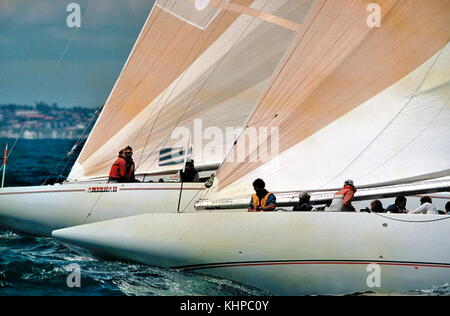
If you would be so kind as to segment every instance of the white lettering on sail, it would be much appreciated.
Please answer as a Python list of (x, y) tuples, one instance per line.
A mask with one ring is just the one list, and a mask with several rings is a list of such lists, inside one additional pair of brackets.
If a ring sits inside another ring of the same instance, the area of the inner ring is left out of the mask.
[[(279, 155), (279, 127), (256, 127), (250, 126), (244, 129), (240, 128), (227, 127), (223, 129), (216, 126), (210, 126), (205, 129), (202, 119), (194, 119), (193, 130), (183, 126), (175, 128), (171, 134), (170, 138), (177, 141), (170, 147), (171, 151), (175, 150), (180, 150), (192, 142), (192, 153), (196, 160), (203, 160), (204, 157), (222, 157), (232, 149), (235, 144), (236, 139), (240, 137), (246, 141), (238, 142), (232, 155), (227, 158), (227, 162), (264, 162), (272, 160)], [(169, 152), (166, 147), (165, 151)]]
[(71, 13), (66, 17), (66, 23), (69, 28), (77, 27), (81, 27), (81, 8), (79, 4), (77, 3), (71, 3), (67, 5), (66, 10), (66, 11)]
[(202, 30), (205, 30), (212, 21), (214, 21), (217, 16), (223, 9), (213, 6), (209, 6), (210, 0), (183, 1), (178, 0), (156, 0), (156, 6), (172, 15), (181, 20)]
[(195, 7), (198, 11), (202, 11), (203, 10), (209, 5), (210, 1), (211, 0), (196, 0), (195, 3)]
[(367, 25), (372, 28), (377, 27), (381, 27), (381, 8), (379, 4), (375, 3), (369, 3), (367, 7), (367, 12), (371, 12), (367, 19)]

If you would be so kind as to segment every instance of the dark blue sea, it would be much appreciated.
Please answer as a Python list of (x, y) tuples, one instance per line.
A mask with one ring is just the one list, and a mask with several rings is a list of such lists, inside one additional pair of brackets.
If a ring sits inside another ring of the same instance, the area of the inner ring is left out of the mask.
[[(270, 293), (227, 280), (191, 273), (187, 273), (136, 264), (113, 261), (101, 261), (81, 256), (71, 251), (51, 238), (39, 238), (17, 234), (13, 232), (0, 230), (0, 296), (21, 295), (91, 295), (112, 296), (132, 295), (175, 296), (184, 295), (195, 296), (199, 295), (216, 296), (249, 296), (270, 295)], [(81, 143), (71, 156), (66, 156), (76, 142), (72, 140), (19, 140), (8, 162), (6, 182), (6, 186), (21, 186), (40, 185), (45, 181), (52, 183), (64, 180), (82, 147)], [(66, 271), (72, 263), (80, 266), (81, 288), (68, 288), (66, 281), (72, 271)], [(416, 295), (450, 295), (450, 285), (444, 285), (439, 287), (401, 294)], [(15, 140), (0, 139), (0, 150), (8, 141), (10, 148)]]
[[(82, 257), (50, 238), (37, 238), (0, 230), (0, 296), (11, 295), (151, 295), (159, 296), (192, 295), (232, 296), (265, 295), (269, 294), (257, 289), (252, 288), (227, 280), (196, 274), (167, 270), (136, 264), (95, 260), (91, 258)], [(16, 145), (8, 161), (6, 181), (6, 186), (20, 186), (39, 185), (46, 181), (52, 183), (64, 180), (77, 156), (82, 143), (70, 158), (66, 156), (76, 142), (75, 140), (20, 140)], [(72, 263), (80, 266), (81, 287), (68, 288), (66, 281), (72, 270), (66, 271)], [(10, 149), (15, 140), (0, 139), (1, 152), (8, 141)]]

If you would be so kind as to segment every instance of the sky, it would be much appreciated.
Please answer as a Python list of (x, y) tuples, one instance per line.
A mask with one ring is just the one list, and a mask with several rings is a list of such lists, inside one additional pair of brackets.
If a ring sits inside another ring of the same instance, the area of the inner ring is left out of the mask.
[[(78, 106), (97, 107), (104, 104), (125, 62), (153, 5), (154, 0), (0, 0), (0, 104), (34, 104), (39, 101), (54, 103), (66, 107)], [(69, 28), (66, 22), (67, 16), (72, 13), (65, 10), (70, 3), (77, 3), (81, 7), (81, 28)], [(58, 63), (72, 37), (73, 37), (62, 60)]]

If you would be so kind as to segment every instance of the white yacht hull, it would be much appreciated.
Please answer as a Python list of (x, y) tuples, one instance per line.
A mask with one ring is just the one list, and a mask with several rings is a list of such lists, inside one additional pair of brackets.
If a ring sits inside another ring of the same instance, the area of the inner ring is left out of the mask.
[(363, 213), (231, 213), (200, 212), (188, 214), (148, 214), (111, 220), (54, 231), (52, 236), (76, 249), (101, 257), (129, 260), (155, 266), (199, 272), (226, 278), (266, 290), (277, 295), (339, 294), (370, 291), (379, 292), (401, 292), (428, 288), (450, 283), (450, 242), (448, 235), (450, 224), (450, 216), (436, 215), (410, 215), (390, 214), (382, 215)]
[(191, 212), (195, 210), (193, 206), (195, 197), (199, 197), (204, 187), (204, 183), (184, 183), (179, 210), (178, 204), (181, 183), (146, 183), (118, 184), (90, 183), (68, 184), (48, 186), (22, 187), (13, 187), (0, 189), (0, 228), (36, 235), (50, 236), (53, 230), (66, 227), (121, 217), (153, 212)]

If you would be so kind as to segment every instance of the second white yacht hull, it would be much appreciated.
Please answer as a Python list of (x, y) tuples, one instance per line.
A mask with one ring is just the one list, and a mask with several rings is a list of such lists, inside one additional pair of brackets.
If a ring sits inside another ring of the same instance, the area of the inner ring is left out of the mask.
[(369, 291), (391, 293), (406, 292), (418, 289), (428, 289), (450, 283), (450, 243), (448, 236), (450, 225), (450, 216), (438, 215), (421, 215), (350, 213), (275, 212), (271, 213), (215, 213), (200, 212), (188, 214), (148, 214), (99, 222), (55, 231), (52, 235), (64, 243), (95, 256), (128, 260), (165, 268), (171, 268), (204, 273), (233, 280), (281, 295), (344, 294)]

